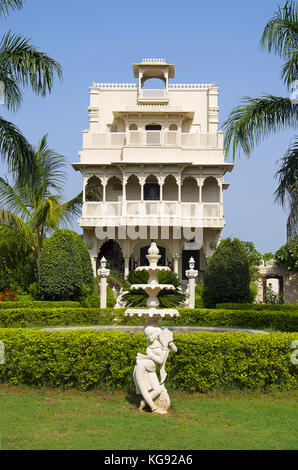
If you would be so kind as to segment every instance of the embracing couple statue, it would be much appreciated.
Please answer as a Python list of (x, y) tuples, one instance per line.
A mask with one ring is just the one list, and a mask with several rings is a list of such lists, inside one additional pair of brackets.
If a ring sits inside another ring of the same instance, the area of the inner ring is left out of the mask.
[[(141, 394), (143, 397), (139, 407), (139, 411), (143, 411), (146, 405), (150, 407), (153, 414), (162, 415), (166, 415), (170, 404), (170, 400), (164, 384), (167, 374), (165, 370), (165, 365), (169, 352), (177, 353), (177, 349), (173, 342), (173, 334), (168, 328), (163, 329), (153, 326), (147, 326), (144, 331), (148, 342), (148, 346), (145, 354), (137, 353), (136, 364), (134, 370), (134, 380), (137, 394)], [(156, 369), (160, 364), (160, 381), (157, 375)]]

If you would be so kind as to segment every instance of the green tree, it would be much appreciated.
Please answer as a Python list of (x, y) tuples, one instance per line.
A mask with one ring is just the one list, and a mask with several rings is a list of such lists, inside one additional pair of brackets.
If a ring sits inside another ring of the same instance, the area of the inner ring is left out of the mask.
[(203, 295), (205, 306), (209, 307), (222, 302), (245, 302), (250, 300), (250, 272), (248, 258), (246, 250), (242, 242), (236, 238), (228, 238), (221, 241), (213, 254), (209, 259), (205, 273), (204, 282), (204, 291)]
[(82, 200), (82, 192), (68, 202), (62, 202), (62, 193), (65, 182), (65, 171), (66, 161), (64, 157), (48, 147), (47, 142), (47, 137), (45, 134), (36, 149), (31, 146), (31, 152), (34, 157), (33, 162), (34, 182), (24, 183), (20, 175), (15, 175), (14, 184), (10, 184), (6, 178), (0, 177), (0, 249), (5, 249), (9, 252), (21, 252), (25, 255), (32, 253), (35, 261), (36, 275), (38, 275), (38, 262), (43, 242), (49, 233), (62, 225), (66, 226), (73, 218), (80, 215)]
[(287, 266), (290, 271), (297, 272), (298, 270), (298, 236), (293, 238), (287, 243), (279, 248), (275, 254), (275, 261), (277, 265), (282, 266)]
[[(234, 160), (236, 152), (242, 150), (248, 158), (254, 149), (255, 145), (272, 133), (285, 129), (297, 129), (298, 108), (296, 102), (289, 97), (280, 97), (266, 94), (258, 98), (246, 97), (241, 100), (241, 104), (232, 110), (223, 125), (225, 132), (224, 148), (227, 154), (232, 148), (233, 158)], [(287, 1), (283, 7), (278, 6), (277, 10), (266, 25), (260, 41), (260, 45), (262, 49), (279, 55), (284, 62), (281, 69), (281, 78), (290, 93), (297, 78), (298, 66), (298, 9), (295, 1)], [(282, 160), (280, 168), (276, 175), (280, 179), (279, 186), (275, 192), (275, 200), (285, 205), (285, 196), (288, 196), (290, 210), (287, 225), (287, 239), (297, 235), (298, 228), (297, 223), (298, 216), (297, 211), (297, 140), (293, 147), (290, 147), (286, 155)], [(296, 172), (287, 171), (296, 166)]]
[(55, 231), (52, 236), (44, 241), (39, 260), (39, 274), (40, 292), (44, 299), (49, 300), (70, 300), (77, 299), (81, 296), (83, 285), (93, 291), (93, 272), (90, 257), (84, 242), (79, 241), (80, 236), (76, 233), (67, 229), (61, 229)]
[(291, 146), (290, 146), (285, 155), (281, 160), (281, 165), (275, 176), (278, 179), (279, 183), (278, 187), (275, 192), (275, 201), (280, 203), (284, 207), (288, 205), (288, 209), (289, 215), (287, 221), (287, 239), (288, 241), (298, 235), (298, 140), (297, 138)]
[[(52, 89), (55, 75), (62, 79), (62, 72), (60, 64), (45, 53), (40, 51), (30, 43), (30, 39), (9, 32), (4, 35), (0, 41), (0, 76), (1, 90), (4, 96), (4, 104), (9, 111), (15, 111), (20, 107), (22, 100), (22, 88), (30, 88), (36, 95), (46, 96)], [(26, 139), (13, 123), (1, 117), (0, 118), (0, 150), (1, 158), (7, 162), (10, 169), (17, 172), (19, 177), (24, 181), (34, 178), (33, 168), (34, 164), (31, 146)], [(0, 16), (6, 16), (10, 10), (21, 9), (23, 6), (23, 0), (0, 0)]]

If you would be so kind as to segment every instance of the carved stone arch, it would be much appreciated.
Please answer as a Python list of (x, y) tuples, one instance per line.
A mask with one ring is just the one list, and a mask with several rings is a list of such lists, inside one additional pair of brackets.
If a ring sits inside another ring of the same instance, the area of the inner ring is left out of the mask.
[(205, 177), (203, 186), (202, 187), (202, 202), (211, 203), (216, 203), (220, 202), (220, 189), (218, 181), (218, 177), (211, 175)]
[(130, 174), (127, 178), (126, 187), (126, 200), (129, 201), (140, 201), (141, 199), (141, 186), (138, 175), (134, 174)]
[(113, 202), (114, 202), (118, 201), (121, 196), (123, 191), (122, 178), (121, 176), (117, 176), (113, 175), (115, 176), (109, 176), (107, 181), (106, 192), (106, 201)]
[(98, 202), (103, 200), (103, 187), (102, 182), (100, 177), (94, 174), (94, 175), (88, 177), (85, 187), (85, 201), (88, 202)]
[(196, 179), (194, 176), (190, 175), (182, 175), (181, 196), (181, 201), (184, 202), (199, 202), (199, 190)]
[(177, 182), (177, 176), (172, 174), (168, 174), (165, 179), (164, 181), (163, 190), (163, 200), (168, 201), (177, 201), (178, 199), (179, 184)]

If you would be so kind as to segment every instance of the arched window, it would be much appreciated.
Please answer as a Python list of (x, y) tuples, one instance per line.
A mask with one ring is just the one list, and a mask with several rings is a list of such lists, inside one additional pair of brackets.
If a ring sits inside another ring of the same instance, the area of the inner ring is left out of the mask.
[(169, 130), (172, 131), (177, 131), (178, 129), (178, 128), (177, 124), (173, 123), (171, 125), (170, 123)]
[(138, 126), (134, 123), (133, 123), (129, 125), (129, 130), (132, 131), (137, 131), (138, 130)]

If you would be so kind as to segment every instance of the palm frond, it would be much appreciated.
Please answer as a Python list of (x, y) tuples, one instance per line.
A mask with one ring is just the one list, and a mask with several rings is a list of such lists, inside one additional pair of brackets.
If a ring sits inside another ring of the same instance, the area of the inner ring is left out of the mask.
[(38, 95), (44, 96), (52, 90), (55, 73), (61, 80), (62, 76), (62, 70), (60, 64), (45, 53), (40, 51), (31, 44), (29, 39), (9, 32), (3, 36), (0, 45), (0, 67), (6, 71), (10, 77), (23, 86), (30, 87)]
[(272, 52), (284, 58), (290, 57), (293, 50), (297, 51), (298, 39), (298, 9), (295, 1), (286, 1), (284, 7), (278, 6), (276, 11), (271, 19), (267, 23), (266, 25), (260, 41), (260, 47), (264, 50), (265, 48), (268, 52)]
[(27, 224), (19, 217), (11, 212), (6, 210), (0, 209), (0, 247), (4, 249), (8, 249), (10, 251), (16, 250), (31, 251), (35, 249), (36, 244), (36, 240), (34, 235)]
[(9, 10), (12, 10), (21, 9), (23, 6), (24, 1), (22, 0), (0, 0), (0, 16), (6, 16), (9, 12)]
[(260, 41), (260, 46), (264, 51), (265, 49), (269, 52), (272, 52), (278, 55), (286, 61), (281, 70), (281, 77), (289, 90), (294, 81), (297, 79), (298, 57), (298, 9), (295, 1), (287, 1), (282, 9), (279, 5), (273, 17), (267, 23)]
[(275, 177), (279, 183), (277, 188), (274, 194), (275, 198), (275, 202), (279, 202), (283, 207), (285, 204), (287, 199), (294, 193), (297, 186), (298, 178), (298, 139), (296, 139), (287, 151), (284, 157), (280, 159), (281, 163), (279, 170), (276, 172)]
[(298, 112), (297, 108), (290, 98), (278, 97), (270, 95), (265, 95), (260, 98), (256, 98), (246, 97), (241, 100), (241, 105), (233, 109), (224, 123), (223, 128), (225, 132), (224, 147), (227, 154), (232, 146), (233, 159), (235, 158), (236, 152), (242, 150), (247, 157), (254, 149), (255, 145), (265, 138), (271, 133), (287, 128), (297, 128)]
[(29, 217), (30, 213), (23, 199), (15, 188), (9, 184), (8, 180), (4, 178), (0, 177), (0, 207), (10, 212), (12, 211), (20, 216), (23, 220)]
[(33, 172), (33, 160), (34, 156), (31, 146), (27, 140), (21, 133), (14, 124), (0, 117), (0, 154), (2, 159), (7, 161), (8, 166), (15, 176), (16, 174), (21, 182), (25, 182)]

